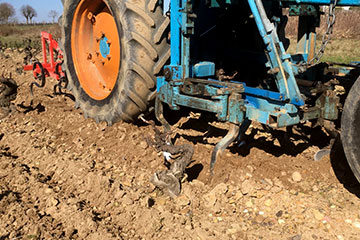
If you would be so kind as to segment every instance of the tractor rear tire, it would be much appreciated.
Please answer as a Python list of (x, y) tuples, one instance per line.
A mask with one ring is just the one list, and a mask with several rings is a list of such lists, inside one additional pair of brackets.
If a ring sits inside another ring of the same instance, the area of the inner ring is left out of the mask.
[(163, 16), (162, 7), (158, 4), (158, 0), (65, 0), (62, 21), (62, 44), (64, 48), (64, 62), (69, 82), (68, 87), (76, 99), (75, 107), (83, 110), (85, 118), (94, 118), (96, 122), (105, 121), (110, 125), (119, 120), (130, 122), (134, 121), (139, 114), (148, 110), (149, 105), (153, 104), (156, 93), (156, 76), (160, 74), (170, 55), (169, 43), (167, 39), (169, 30), (169, 19)]
[(341, 122), (341, 138), (347, 160), (356, 178), (360, 183), (360, 76), (354, 84), (350, 90), (345, 102)]

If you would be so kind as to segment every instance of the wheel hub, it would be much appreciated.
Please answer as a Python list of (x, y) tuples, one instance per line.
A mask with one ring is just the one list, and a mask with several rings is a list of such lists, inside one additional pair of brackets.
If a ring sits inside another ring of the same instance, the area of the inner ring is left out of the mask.
[(109, 96), (113, 89), (116, 83), (120, 66), (120, 39), (118, 29), (114, 17), (104, 0), (84, 0), (80, 2), (75, 11), (72, 27), (72, 34), (71, 38), (72, 48), (72, 56), (77, 76), (81, 86), (86, 93), (92, 98), (96, 100), (102, 100)]
[(101, 55), (103, 58), (107, 58), (107, 57), (110, 53), (110, 46), (107, 41), (109, 40), (105, 37), (100, 40), (100, 44), (99, 46)]

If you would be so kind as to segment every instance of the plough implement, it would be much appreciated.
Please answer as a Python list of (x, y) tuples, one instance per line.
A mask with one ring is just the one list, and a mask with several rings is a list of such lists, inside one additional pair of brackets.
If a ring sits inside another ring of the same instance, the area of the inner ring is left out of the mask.
[[(323, 127), (335, 137), (341, 129), (341, 137), (348, 161), (356, 177), (360, 180), (360, 93), (359, 63), (329, 65), (320, 61), (330, 39), (333, 27), (336, 23), (336, 7), (347, 6), (360, 7), (360, 0), (173, 0), (165, 2), (155, 0), (125, 1), (97, 0), (65, 0), (62, 21), (62, 42), (66, 75), (61, 66), (62, 58), (54, 61), (54, 56), (50, 56), (51, 62), (47, 64), (45, 55), (43, 64), (35, 63), (33, 67), (35, 76), (43, 81), (38, 86), (43, 86), (44, 76), (54, 76), (58, 79), (68, 79), (68, 88), (76, 99), (75, 106), (83, 109), (85, 117), (94, 118), (97, 122), (105, 121), (110, 125), (118, 120), (133, 121), (150, 109), (155, 109), (156, 117), (164, 127), (166, 134), (171, 128), (164, 113), (164, 105), (177, 112), (185, 108), (215, 116), (217, 120), (229, 123), (229, 133), (214, 147), (209, 168), (213, 171), (218, 156), (234, 141), (239, 141), (253, 120), (271, 128), (289, 127), (308, 121)], [(289, 44), (285, 30), (288, 17), (298, 17), (298, 32), (296, 53), (291, 55), (287, 51)], [(326, 30), (318, 51), (316, 51), (316, 31), (319, 26), (322, 6), (326, 6)], [(61, 52), (49, 35), (44, 34), (43, 37), (55, 51)], [(286, 8), (288, 16), (283, 14)]]

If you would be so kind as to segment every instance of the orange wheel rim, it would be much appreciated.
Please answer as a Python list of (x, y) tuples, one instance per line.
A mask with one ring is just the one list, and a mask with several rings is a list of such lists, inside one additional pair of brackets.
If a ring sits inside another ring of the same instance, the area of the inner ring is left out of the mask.
[(72, 47), (71, 51), (76, 73), (81, 86), (90, 97), (96, 100), (102, 100), (109, 96), (113, 89), (117, 81), (120, 64), (120, 42), (118, 29), (114, 17), (105, 1), (99, 0), (81, 0), (75, 11), (74, 18), (72, 23), (71, 40)]

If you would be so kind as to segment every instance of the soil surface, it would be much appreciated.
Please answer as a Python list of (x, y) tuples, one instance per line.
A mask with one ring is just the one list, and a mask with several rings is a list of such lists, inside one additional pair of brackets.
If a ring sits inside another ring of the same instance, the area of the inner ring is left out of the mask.
[(1, 119), (0, 127), (0, 239), (222, 239), (289, 239), (293, 240), (310, 239), (360, 239), (360, 187), (349, 171), (339, 143), (335, 143), (330, 155), (318, 161), (313, 160), (314, 152), (329, 145), (330, 137), (320, 128), (312, 128), (307, 124), (294, 128), (292, 134), (285, 134), (285, 130), (265, 130), (261, 125), (252, 124), (246, 133), (245, 144), (230, 146), (216, 163), (214, 177), (209, 176), (209, 162), (213, 146), (226, 134), (227, 124), (213, 122), (207, 123), (194, 114), (181, 118), (174, 129), (173, 139), (176, 144), (192, 143), (195, 151), (192, 164), (186, 169), (187, 177), (183, 180), (181, 196), (173, 199), (155, 188), (149, 181), (154, 172), (165, 169), (163, 155), (148, 145), (146, 139), (154, 135), (151, 127), (143, 123), (131, 124), (120, 122), (110, 126), (84, 118), (80, 109), (75, 109), (71, 95), (55, 96), (52, 91), (55, 80), (49, 79), (44, 89), (34, 88), (34, 96), (30, 95), (29, 86), (33, 79), (31, 72), (24, 73), (16, 72), (16, 68), (21, 66), (23, 55), (7, 50), (0, 54), (0, 72), (11, 73), (19, 86), (17, 99), (13, 103), (13, 108), (10, 114)]

